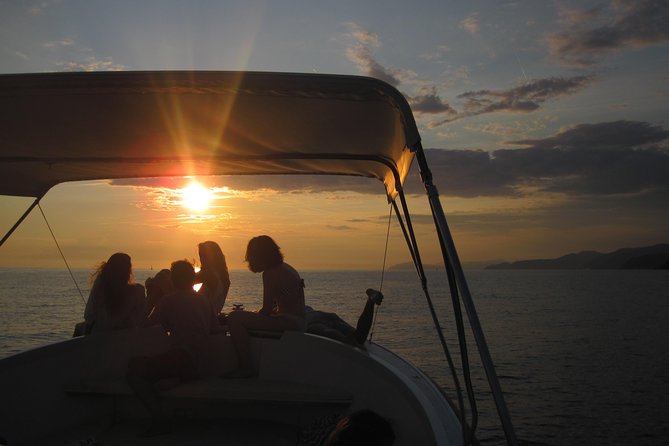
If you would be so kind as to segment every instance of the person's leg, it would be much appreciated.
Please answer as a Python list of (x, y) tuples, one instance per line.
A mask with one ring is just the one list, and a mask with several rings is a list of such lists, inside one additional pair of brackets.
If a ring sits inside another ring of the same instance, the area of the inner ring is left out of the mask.
[(372, 289), (368, 289), (366, 293), (368, 297), (364, 308), (358, 320), (354, 334), (355, 339), (359, 344), (363, 344), (366, 340), (369, 334), (373, 321), (374, 309), (374, 305), (380, 305), (383, 299), (382, 293)]
[(279, 317), (271, 317), (253, 312), (241, 311), (234, 311), (228, 314), (228, 325), (231, 338), (237, 354), (238, 364), (238, 369), (224, 375), (225, 377), (234, 378), (241, 378), (253, 376), (255, 372), (253, 368), (251, 351), (250, 338), (247, 330), (266, 330), (282, 332), (293, 328), (294, 323), (290, 320)]
[(146, 408), (151, 416), (152, 424), (141, 436), (154, 436), (170, 432), (170, 424), (164, 412), (156, 391), (156, 384), (162, 380), (173, 379), (180, 381), (193, 379), (197, 377), (197, 371), (190, 356), (186, 351), (174, 349), (153, 357), (139, 357), (133, 358), (129, 361), (126, 377), (129, 385)]
[(138, 398), (147, 409), (153, 420), (164, 420), (165, 416), (160, 403), (153, 387), (155, 380), (149, 375), (149, 363), (152, 359), (147, 357), (136, 357), (129, 360), (126, 376), (127, 382)]

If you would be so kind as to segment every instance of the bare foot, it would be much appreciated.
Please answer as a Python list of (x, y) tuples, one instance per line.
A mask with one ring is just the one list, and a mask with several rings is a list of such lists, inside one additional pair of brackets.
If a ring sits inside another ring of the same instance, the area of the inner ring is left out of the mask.
[(366, 294), (367, 294), (369, 300), (373, 301), (376, 305), (380, 305), (383, 299), (383, 294), (379, 291), (370, 288), (366, 290)]

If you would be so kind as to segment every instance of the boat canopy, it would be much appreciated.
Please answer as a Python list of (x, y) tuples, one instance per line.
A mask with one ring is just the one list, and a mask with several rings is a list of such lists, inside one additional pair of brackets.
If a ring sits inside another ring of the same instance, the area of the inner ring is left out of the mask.
[(256, 174), (320, 174), (351, 175), (376, 178), (384, 182), (387, 194), (393, 198), (408, 172), (420, 139), (412, 113), (404, 97), (393, 87), (377, 79), (355, 76), (258, 72), (163, 71), (159, 72), (121, 72), (10, 74), (0, 75), (0, 195), (41, 197), (54, 185), (69, 181), (129, 178)]

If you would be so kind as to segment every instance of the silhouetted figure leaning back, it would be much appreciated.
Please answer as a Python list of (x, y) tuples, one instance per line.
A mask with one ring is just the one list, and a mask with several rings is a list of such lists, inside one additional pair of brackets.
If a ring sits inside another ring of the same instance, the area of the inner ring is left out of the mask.
[(326, 312), (315, 310), (308, 306), (306, 308), (307, 332), (337, 340), (346, 343), (357, 346), (362, 346), (368, 337), (373, 321), (374, 305), (380, 305), (383, 299), (383, 294), (376, 290), (370, 288), (366, 290), (367, 300), (355, 328), (342, 319), (335, 313)]

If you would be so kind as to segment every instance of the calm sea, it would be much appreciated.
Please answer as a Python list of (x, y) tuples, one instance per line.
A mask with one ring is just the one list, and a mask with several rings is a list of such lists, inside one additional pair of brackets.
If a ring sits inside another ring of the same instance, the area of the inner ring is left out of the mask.
[[(669, 444), (669, 339), (666, 327), (669, 320), (669, 271), (468, 271), (467, 276), (521, 445), (652, 445)], [(42, 345), (70, 338), (75, 323), (82, 319), (84, 304), (67, 271), (58, 270), (22, 269), (0, 269), (0, 358)], [(422, 368), (449, 392), (452, 386), (422, 292), (414, 273), (390, 271), (385, 274), (383, 289), (386, 298), (377, 315), (373, 340), (392, 349)], [(364, 303), (366, 287), (380, 287), (381, 272), (303, 272), (307, 287), (307, 303), (315, 308), (336, 312), (354, 324)], [(503, 436), (476, 354), (471, 352), (474, 384), (480, 411), (478, 436), (483, 444), (504, 444)], [(452, 353), (457, 356), (450, 299), (444, 286), (444, 274), (428, 273), (430, 288)], [(248, 309), (256, 309), (260, 294), (260, 276), (244, 271), (233, 271), (233, 283), (226, 306), (241, 302)], [(89, 271), (75, 270), (75, 276), (86, 298), (90, 286), (88, 280)], [(135, 270), (137, 281), (143, 282), (153, 271)]]

